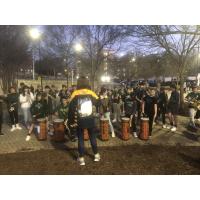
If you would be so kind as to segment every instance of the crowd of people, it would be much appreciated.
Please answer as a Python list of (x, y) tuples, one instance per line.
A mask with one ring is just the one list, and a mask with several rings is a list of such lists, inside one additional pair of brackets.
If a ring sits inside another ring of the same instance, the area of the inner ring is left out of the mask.
[[(145, 117), (149, 119), (149, 136), (151, 137), (154, 125), (160, 121), (162, 122), (162, 127), (165, 129), (169, 129), (174, 132), (178, 129), (178, 120), (177, 116), (179, 112), (180, 96), (175, 84), (170, 87), (161, 87), (154, 88), (148, 87), (145, 83), (141, 83), (134, 87), (126, 86), (116, 87), (112, 89), (103, 86), (96, 91), (92, 91), (90, 87), (89, 82), (86, 77), (80, 77), (77, 82), (77, 86), (73, 86), (67, 89), (66, 85), (62, 85), (62, 89), (58, 90), (54, 85), (49, 86), (47, 85), (43, 88), (39, 84), (36, 89), (32, 86), (29, 87), (23, 83), (20, 83), (19, 89), (11, 87), (8, 94), (0, 96), (0, 134), (3, 135), (2, 130), (3, 102), (7, 103), (7, 109), (9, 114), (11, 125), (10, 131), (20, 130), (23, 128), (19, 124), (19, 110), (20, 108), (23, 115), (23, 124), (27, 131), (26, 141), (31, 140), (31, 135), (34, 130), (35, 125), (38, 119), (44, 118), (50, 123), (54, 117), (64, 120), (68, 131), (70, 139), (74, 142), (78, 139), (78, 148), (80, 165), (84, 165), (84, 147), (83, 130), (88, 129), (89, 136), (94, 155), (94, 161), (99, 161), (100, 157), (97, 146), (95, 130), (95, 122), (94, 118), (98, 116), (100, 118), (104, 117), (108, 120), (111, 134), (112, 137), (116, 137), (114, 125), (121, 122), (121, 117), (126, 117), (130, 119), (130, 123), (131, 131), (134, 137), (138, 137), (138, 131), (137, 126), (140, 122), (141, 117)], [(199, 120), (200, 116), (200, 110), (199, 106), (200, 98), (200, 94), (195, 86), (193, 86), (193, 91), (186, 96), (186, 100), (188, 103), (190, 120), (189, 125), (196, 129), (195, 120)]]

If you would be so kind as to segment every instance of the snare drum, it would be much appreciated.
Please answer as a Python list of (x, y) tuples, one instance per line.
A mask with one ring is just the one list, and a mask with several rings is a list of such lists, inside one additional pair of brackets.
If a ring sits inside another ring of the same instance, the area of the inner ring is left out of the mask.
[(123, 140), (128, 140), (130, 137), (130, 118), (122, 118), (122, 135), (121, 135)]
[(148, 140), (149, 138), (149, 118), (141, 118), (140, 127), (140, 131), (139, 138), (143, 140)]
[(45, 118), (39, 118), (38, 120), (37, 118), (38, 126), (38, 131), (37, 129), (38, 135), (37, 136), (38, 140), (47, 140), (47, 122)]
[(89, 140), (89, 136), (88, 131), (89, 130), (85, 129), (83, 131), (84, 136), (84, 140)]
[(101, 118), (100, 121), (100, 128), (101, 138), (104, 142), (105, 141), (109, 140), (109, 122), (107, 118)]
[(65, 140), (65, 129), (64, 120), (62, 119), (55, 119), (53, 122), (54, 131), (53, 138), (52, 136), (53, 141), (58, 142), (64, 142)]

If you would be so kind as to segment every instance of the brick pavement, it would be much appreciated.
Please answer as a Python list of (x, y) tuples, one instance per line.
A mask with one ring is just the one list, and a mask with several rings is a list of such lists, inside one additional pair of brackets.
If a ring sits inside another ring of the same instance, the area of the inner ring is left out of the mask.
[[(131, 135), (130, 140), (126, 141), (121, 140), (119, 137), (113, 138), (110, 137), (109, 140), (104, 142), (98, 139), (98, 146), (102, 147), (105, 146), (123, 146), (136, 144), (145, 145), (151, 144), (160, 145), (173, 145), (196, 146), (200, 146), (200, 128), (197, 132), (193, 132), (186, 129), (187, 118), (179, 116), (180, 124), (177, 132), (172, 132), (166, 129), (162, 129), (161, 125), (156, 125), (154, 128), (153, 135), (151, 139), (147, 141), (143, 141), (137, 138), (135, 138)], [(0, 136), (0, 154), (7, 153), (12, 153), (24, 151), (32, 151), (44, 149), (63, 148), (67, 147), (70, 148), (77, 148), (77, 142), (73, 143), (73, 142), (68, 141), (64, 143), (56, 143), (52, 142), (49, 135), (47, 141), (38, 141), (34, 135), (32, 135), (31, 141), (27, 142), (25, 140), (27, 131), (24, 129), (19, 131), (19, 130), (12, 132), (9, 131), (10, 127), (8, 125), (4, 124), (3, 128), (4, 136)], [(86, 141), (85, 144), (86, 147), (90, 147), (89, 141)], [(116, 132), (120, 133), (120, 129)]]

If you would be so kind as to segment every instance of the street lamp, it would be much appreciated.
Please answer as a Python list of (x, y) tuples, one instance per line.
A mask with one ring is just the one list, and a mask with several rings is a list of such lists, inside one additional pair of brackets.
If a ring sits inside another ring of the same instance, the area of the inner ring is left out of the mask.
[(36, 40), (40, 38), (40, 34), (41, 35), (39, 30), (37, 28), (33, 28), (29, 30), (29, 33), (32, 39)]
[[(29, 34), (32, 40), (38, 40), (39, 39), (41, 35), (40, 31), (36, 28), (33, 28), (29, 30)], [(33, 68), (32, 73), (33, 71), (33, 80), (35, 80), (35, 57), (34, 52), (35, 54), (34, 49), (34, 47), (32, 47), (32, 57), (33, 61), (32, 62)]]
[(131, 62), (135, 62), (137, 60), (133, 57), (131, 60)]
[(111, 79), (110, 76), (106, 75), (104, 75), (101, 77), (101, 81), (104, 82), (110, 82)]
[(75, 51), (77, 52), (81, 52), (83, 49), (82, 45), (80, 43), (76, 43), (74, 47)]

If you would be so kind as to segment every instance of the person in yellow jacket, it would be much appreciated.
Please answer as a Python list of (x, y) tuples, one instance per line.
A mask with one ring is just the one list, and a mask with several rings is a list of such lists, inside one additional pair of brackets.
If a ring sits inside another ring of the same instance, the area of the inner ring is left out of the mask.
[(98, 96), (91, 90), (89, 84), (89, 80), (85, 77), (83, 76), (78, 79), (77, 84), (77, 90), (74, 91), (71, 96), (69, 106), (68, 118), (69, 126), (72, 128), (76, 128), (77, 132), (78, 140), (78, 148), (79, 156), (78, 160), (80, 165), (85, 165), (84, 154), (84, 135), (83, 130), (87, 128), (90, 140), (90, 141), (94, 155), (94, 161), (96, 162), (100, 161), (100, 155), (98, 152), (96, 137), (95, 128), (95, 119), (93, 111), (93, 107), (96, 103), (98, 99)]

